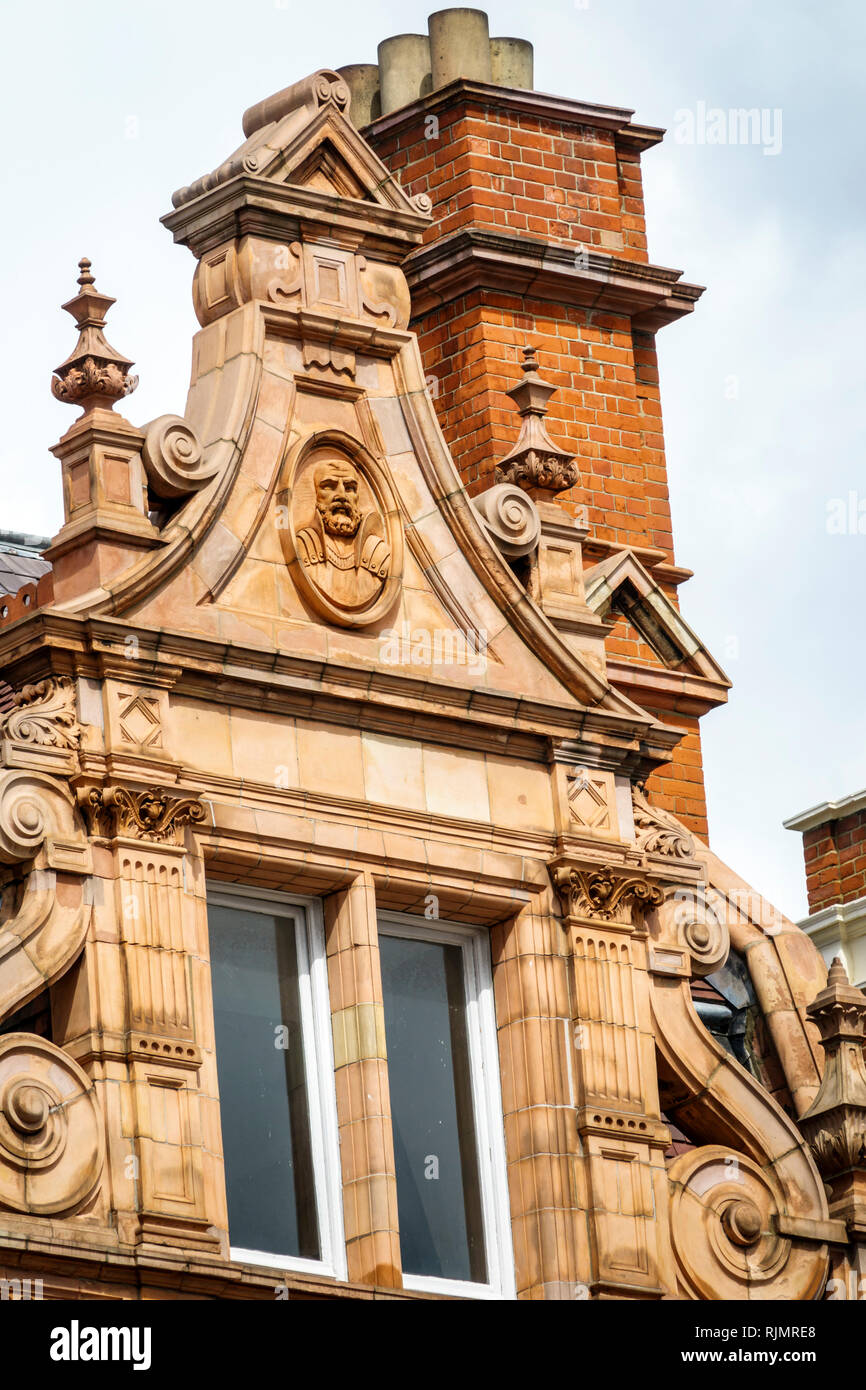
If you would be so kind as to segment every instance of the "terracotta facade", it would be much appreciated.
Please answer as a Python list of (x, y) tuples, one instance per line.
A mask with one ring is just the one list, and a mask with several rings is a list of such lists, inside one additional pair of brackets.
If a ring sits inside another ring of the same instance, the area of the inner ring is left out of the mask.
[[(82, 411), (57, 445), (66, 521), (44, 555), (53, 572), (26, 613), (11, 607), (0, 628), (2, 675), (14, 693), (0, 736), (0, 859), (5, 887), (0, 952), (0, 1278), (42, 1277), (47, 1295), (131, 1298), (414, 1298), (815, 1299), (862, 1259), (863, 1185), (854, 1135), (866, 1111), (848, 1083), (837, 1013), (862, 1054), (863, 995), (827, 972), (813, 945), (707, 848), (697, 718), (726, 694), (727, 678), (679, 613), (661, 431), (653, 332), (692, 307), (698, 292), (646, 260), (638, 155), (660, 137), (619, 112), (533, 94), (519, 40), (454, 40), (455, 10), (433, 18), (414, 94), (409, 63), (314, 73), (245, 113), (245, 143), (218, 168), (175, 194), (165, 225), (193, 253), (197, 332), (186, 413), (135, 426), (126, 419), (134, 365), (105, 340), (109, 305), (85, 259), (70, 303), (79, 341), (53, 378), (54, 394)], [(226, 1156), (233, 1127), (213, 965), (216, 911), (254, 914), (267, 904), (308, 924), (299, 1006), (305, 1053), (290, 1085), (307, 1087), (312, 1174), (297, 1200), (317, 1230), (319, 1258), (253, 1259), (231, 1234)], [(426, 1279), (412, 1263), (402, 1152), (405, 1059), (395, 1050), (389, 942), (430, 938), (463, 962), (468, 1097), (460, 1135), (467, 1223), (480, 1231), (470, 1280)], [(693, 983), (740, 964), (762, 1029), (750, 1070), (708, 1032), (694, 1008)], [(401, 107), (375, 114), (399, 77)], [(467, 1126), (475, 1137), (476, 1172), (466, 1179)], [(439, 122), (431, 151), (422, 134), (429, 115)], [(671, 1155), (671, 1124), (687, 1141)], [(825, 1049), (834, 1069), (820, 1091)]]

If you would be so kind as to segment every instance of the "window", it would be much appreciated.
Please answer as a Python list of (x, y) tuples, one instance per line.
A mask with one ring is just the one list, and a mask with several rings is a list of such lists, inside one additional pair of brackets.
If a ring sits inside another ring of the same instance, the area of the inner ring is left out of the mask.
[(234, 887), (208, 886), (208, 917), (217, 1066), (232, 1258), (245, 1261), (346, 1277), (334, 1080), (323, 929), (319, 907), (314, 901)]
[(378, 920), (404, 1286), (408, 1288), (502, 1298), (515, 1296), (489, 949), (487, 931), (390, 914)]

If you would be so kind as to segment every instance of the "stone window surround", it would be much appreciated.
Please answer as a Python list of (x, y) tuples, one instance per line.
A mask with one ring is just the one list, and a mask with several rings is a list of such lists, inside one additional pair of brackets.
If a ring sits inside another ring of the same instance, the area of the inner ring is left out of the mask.
[(378, 933), (456, 945), (462, 950), (472, 1089), (488, 1279), (487, 1285), (404, 1273), (403, 1287), (412, 1291), (450, 1294), (455, 1296), (499, 1300), (516, 1298), (495, 1014), (488, 930), (443, 920), (430, 920), (404, 913), (382, 912), (377, 914)]
[(207, 880), (207, 904), (275, 915), (283, 908), (296, 922), (300, 997), (305, 1067), (309, 1102), (310, 1134), (321, 1256), (319, 1261), (231, 1247), (231, 1261), (319, 1275), (343, 1280), (347, 1278), (337, 1126), (333, 1046), (330, 1022), (322, 904), (315, 899), (244, 885), (224, 885), (215, 880)]
[[(230, 1247), (230, 1259), (239, 1266), (280, 1269), (290, 1272), (309, 1273), (341, 1281), (347, 1280), (337, 1108), (334, 1080), (335, 1057), (326, 963), (323, 898), (345, 884), (345, 868), (341, 875), (333, 869), (333, 888), (323, 887), (320, 896), (292, 893), (250, 882), (240, 884), (209, 875), (206, 880), (206, 904), (273, 912), (281, 906), (300, 911), (309, 972), (302, 984), (305, 1058), (310, 1096), (312, 1143), (322, 1258), (316, 1261)], [(403, 1275), (402, 1285), (408, 1291), (486, 1300), (512, 1300), (516, 1295), (491, 959), (488, 927), (376, 908), (376, 931), (459, 944), (463, 950), (473, 1097), (481, 1181), (485, 1244), (489, 1279), (486, 1285), (422, 1276)], [(208, 867), (219, 868), (218, 854)]]

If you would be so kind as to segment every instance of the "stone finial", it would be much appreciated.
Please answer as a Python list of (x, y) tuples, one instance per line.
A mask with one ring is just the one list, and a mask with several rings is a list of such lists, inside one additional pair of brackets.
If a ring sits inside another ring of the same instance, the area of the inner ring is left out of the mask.
[(831, 965), (826, 986), (807, 1008), (807, 1014), (818, 1026), (825, 1058), (822, 1081), (814, 1102), (799, 1121), (819, 1170), (831, 1187), (831, 1215), (843, 1216), (866, 1233), (866, 1068), (863, 1049), (866, 1036), (866, 994), (850, 985), (842, 959), (836, 956)]
[(557, 389), (545, 382), (539, 374), (539, 365), (534, 348), (528, 346), (523, 349), (523, 379), (506, 393), (515, 401), (522, 423), (519, 438), (514, 449), (497, 463), (495, 474), (496, 482), (507, 482), (517, 485), (534, 497), (559, 493), (576, 485), (579, 479), (574, 457), (552, 443), (544, 422), (549, 400)]
[(96, 290), (89, 259), (83, 258), (79, 261), (78, 294), (61, 307), (75, 318), (79, 331), (79, 338), (74, 351), (56, 370), (51, 383), (54, 396), (65, 403), (82, 406), (84, 415), (99, 407), (110, 410), (115, 402), (135, 390), (139, 378), (128, 374), (133, 362), (117, 352), (106, 340), (103, 330), (107, 312), (116, 300)]

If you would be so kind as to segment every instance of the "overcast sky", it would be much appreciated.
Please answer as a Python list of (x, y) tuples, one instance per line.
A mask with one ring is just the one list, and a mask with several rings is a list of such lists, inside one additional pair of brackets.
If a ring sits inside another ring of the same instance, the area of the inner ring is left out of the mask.
[[(863, 587), (866, 568), (863, 359), (864, 291), (864, 90), (866, 9), (859, 0), (818, 5), (800, 0), (603, 0), (521, 3), (488, 4), (491, 33), (529, 38), (535, 46), (535, 86), (567, 97), (635, 108), (635, 120), (668, 127), (668, 139), (643, 159), (651, 259), (709, 287), (693, 316), (660, 332), (662, 389), (677, 561), (697, 571), (680, 592), (683, 612), (735, 682), (729, 704), (703, 720), (711, 840), (717, 852), (781, 909), (797, 919), (806, 909), (800, 836), (781, 828), (784, 817), (866, 786), (866, 733)], [(192, 258), (159, 223), (174, 190), (216, 166), (240, 143), (243, 109), (318, 67), (375, 60), (377, 42), (393, 33), (425, 30), (428, 4), (292, 0), (152, 0), (136, 5), (89, 1), (6, 2), (1, 102), (7, 152), (4, 163), (2, 528), (52, 534), (63, 520), (58, 465), (47, 451), (74, 417), (50, 396), (50, 371), (73, 349), (74, 325), (57, 307), (74, 293), (78, 258), (90, 256), (99, 288), (119, 299), (109, 318), (109, 341), (136, 362), (142, 383), (125, 411), (137, 424), (184, 407), (190, 360)], [(709, 143), (719, 132), (714, 110), (765, 110), (765, 127), (755, 143)]]

